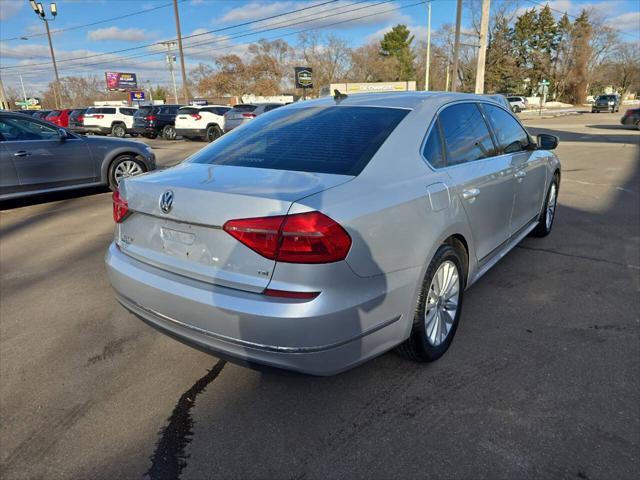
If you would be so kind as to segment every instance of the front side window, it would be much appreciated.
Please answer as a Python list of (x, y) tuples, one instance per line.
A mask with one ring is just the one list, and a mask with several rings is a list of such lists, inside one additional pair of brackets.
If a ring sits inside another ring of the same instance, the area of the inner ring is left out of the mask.
[(59, 135), (57, 129), (53, 126), (44, 125), (36, 122), (28, 118), (14, 118), (9, 117), (0, 119), (0, 131), (5, 141), (25, 141), (58, 139)]
[(444, 109), (439, 116), (439, 120), (443, 135), (448, 166), (456, 165), (490, 157), (496, 154), (491, 135), (478, 106), (474, 103), (464, 103), (450, 106)]
[(232, 131), (193, 155), (189, 161), (193, 163), (236, 166), (345, 175), (357, 175), (361, 172), (391, 133), (410, 110), (391, 108), (379, 108), (355, 106), (330, 106), (287, 109), (277, 109), (267, 116), (259, 116), (241, 129)]
[(508, 113), (502, 109), (492, 105), (482, 104), (488, 116), (497, 139), (500, 150), (505, 153), (513, 153), (526, 150), (529, 144), (529, 138), (526, 132), (518, 122)]

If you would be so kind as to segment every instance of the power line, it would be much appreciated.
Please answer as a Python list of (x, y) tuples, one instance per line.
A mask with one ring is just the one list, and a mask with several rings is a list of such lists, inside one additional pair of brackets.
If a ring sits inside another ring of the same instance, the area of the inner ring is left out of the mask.
[[(141, 11), (133, 12), (110, 18), (85, 24), (70, 27), (58, 29), (51, 31), (52, 34), (69, 31), (76, 30), (109, 22), (143, 14), (171, 6), (174, 4), (168, 3), (159, 6), (147, 8)], [(24, 35), (0, 40), (5, 42), (45, 36), (47, 33), (36, 33), (28, 35)], [(180, 4), (186, 0), (179, 0)]]
[[(324, 2), (283, 13), (259, 19), (221, 28), (182, 37), (183, 40), (192, 38), (208, 34), (215, 33), (271, 19), (284, 16), (336, 2), (337, 0), (329, 0)], [(163, 42), (154, 42), (152, 43), (106, 52), (80, 57), (76, 57), (59, 61), (61, 62), (68, 62), (76, 60), (83, 60), (89, 58), (93, 58), (117, 53), (121, 53), (146, 48), (153, 46), (159, 45)], [(7, 70), (24, 67), (24, 65), (11, 65), (13, 66), (0, 67), (0, 70)], [(29, 66), (36, 66), (49, 64), (47, 62), (29, 64)]]
[[(369, 14), (334, 22), (317, 27), (319, 29), (327, 28), (333, 26), (371, 17), (396, 10), (408, 8), (425, 3), (421, 0), (414, 3), (408, 4), (395, 8), (384, 10)], [(299, 34), (309, 30), (305, 29), (265, 38), (268, 40), (273, 40)], [(221, 43), (229, 40), (225, 39), (223, 40), (211, 40), (187, 46), (185, 46), (185, 50), (205, 44)], [(103, 64), (108, 62), (99, 62), (92, 64), (84, 64), (71, 67), (79, 69)], [(152, 53), (137, 54), (125, 59), (139, 58), (145, 56), (158, 55), (158, 52), (150, 52)], [(227, 50), (230, 46), (224, 46), (209, 50), (212, 52), (223, 50)], [(317, 17), (311, 20), (321, 20), (335, 15), (326, 15), (322, 17)], [(241, 46), (248, 45), (253, 42), (249, 42), (244, 44), (234, 45), (235, 46)], [(379, 3), (388, 3), (393, 0), (387, 0)], [(350, 13), (354, 9), (341, 13)], [(260, 30), (252, 33), (255, 34), (261, 33)], [(91, 73), (90, 69), (84, 72)], [(286, 28), (290, 25), (288, 25), (280, 28)]]
[[(550, 10), (560, 14), (565, 14), (569, 17), (575, 19), (579, 18), (576, 15), (570, 14), (566, 11), (564, 11), (551, 7), (548, 2), (542, 2), (534, 0), (525, 0), (532, 4), (543, 7), (547, 6)], [(620, 30), (611, 26), (612, 25), (606, 25), (610, 28), (620, 34), (629, 36), (637, 40), (638, 35), (634, 35), (630, 33)]]
[[(305, 23), (317, 21), (336, 16), (354, 12), (355, 11), (392, 2), (394, 0), (386, 0), (373, 4), (368, 3), (365, 7), (354, 8), (341, 12), (314, 17), (309, 20), (292, 22), (288, 21), (277, 22), (266, 25), (267, 29), (248, 31), (248, 33), (238, 32), (234, 35), (221, 39), (208, 40), (191, 44), (185, 46), (185, 50), (188, 50), (207, 45), (225, 42), (238, 38), (260, 34), (266, 32), (289, 27)], [(146, 53), (123, 56), (117, 59), (111, 59), (104, 61), (74, 65), (69, 65), (67, 70), (77, 69), (100, 65), (149, 56), (157, 55), (159, 52), (148, 52)], [(395, 8), (355, 18), (323, 26), (322, 28), (333, 25), (344, 23), (348, 21), (364, 18), (388, 12), (397, 9)], [(368, 0), (361, 0), (342, 7), (340, 9), (368, 2)], [(317, 12), (312, 14), (303, 16), (296, 19), (305, 18), (316, 15), (323, 12)], [(407, 8), (424, 2), (421, 1), (416, 3), (404, 6), (398, 8)], [(215, 49), (211, 51), (226, 49), (230, 47), (226, 46), (219, 49)], [(21, 64), (20, 67), (29, 67), (35, 64), (31, 64), (27, 66)], [(292, 33), (295, 34), (300, 33), (306, 30), (303, 30)], [(31, 69), (28, 73), (33, 73), (35, 72)], [(269, 38), (281, 38), (278, 36)], [(266, 19), (260, 19), (259, 21), (263, 21)], [(294, 12), (288, 12), (287, 15)], [(278, 27), (274, 26), (284, 24)], [(288, 33), (286, 36), (292, 35)]]

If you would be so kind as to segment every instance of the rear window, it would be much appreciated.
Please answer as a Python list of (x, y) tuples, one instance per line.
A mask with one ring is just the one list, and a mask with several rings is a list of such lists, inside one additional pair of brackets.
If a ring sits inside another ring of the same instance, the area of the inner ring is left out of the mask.
[(231, 132), (195, 154), (190, 160), (194, 163), (236, 166), (347, 175), (358, 175), (392, 132), (409, 111), (404, 109), (351, 106), (331, 106), (288, 109), (278, 109), (266, 116), (260, 116), (239, 130)]
[(237, 105), (233, 107), (234, 112), (235, 111), (242, 112), (253, 112), (257, 107), (256, 105), (252, 105), (244, 104), (242, 105)]
[(182, 107), (178, 110), (178, 114), (187, 114), (198, 113), (199, 111), (199, 109), (198, 108), (190, 107)]
[(142, 106), (134, 113), (134, 117), (143, 117), (149, 114), (153, 108), (154, 107), (148, 106)]

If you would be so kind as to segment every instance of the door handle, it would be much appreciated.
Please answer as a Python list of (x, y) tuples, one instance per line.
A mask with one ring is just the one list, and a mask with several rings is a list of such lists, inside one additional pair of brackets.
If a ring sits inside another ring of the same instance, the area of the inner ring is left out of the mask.
[(468, 200), (473, 199), (480, 195), (480, 189), (476, 188), (472, 188), (474, 189), (469, 189), (463, 190), (462, 195), (464, 199)]
[(24, 157), (32, 155), (28, 152), (23, 150), (22, 151), (18, 151), (14, 153), (14, 156), (17, 157)]
[(519, 171), (518, 171), (514, 174), (515, 178), (520, 179), (524, 178), (527, 175), (526, 171), (522, 170), (521, 170)]

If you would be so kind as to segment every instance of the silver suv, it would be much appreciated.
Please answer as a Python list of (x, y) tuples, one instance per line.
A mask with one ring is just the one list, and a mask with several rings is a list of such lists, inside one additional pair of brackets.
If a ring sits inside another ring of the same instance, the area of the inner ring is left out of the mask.
[(242, 362), (259, 363), (320, 375), (335, 374), (396, 347), (415, 360), (432, 361), (442, 356), (451, 343), (460, 320), (465, 291), (527, 235), (546, 236), (552, 229), (560, 180), (560, 163), (553, 153), (558, 137), (542, 134), (533, 140), (511, 111), (480, 95), (413, 92), (387, 95), (365, 94), (295, 103), (260, 116), (241, 129), (228, 133), (174, 168), (125, 180), (114, 196), (115, 239), (106, 256), (107, 269), (119, 303), (146, 322), (187, 343)]
[(277, 103), (268, 103), (264, 104), (240, 104), (235, 106), (224, 114), (224, 133), (228, 132), (239, 126), (252, 120), (262, 114), (283, 106), (283, 104)]

